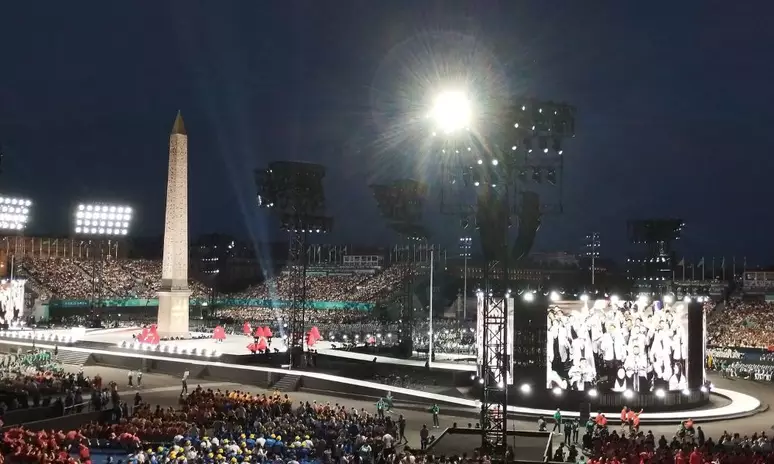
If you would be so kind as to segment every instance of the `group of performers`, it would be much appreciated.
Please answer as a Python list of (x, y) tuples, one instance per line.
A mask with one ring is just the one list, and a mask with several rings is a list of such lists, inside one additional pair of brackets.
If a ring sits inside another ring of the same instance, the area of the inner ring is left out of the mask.
[(590, 307), (585, 303), (569, 310), (556, 307), (550, 308), (548, 314), (547, 359), (547, 386), (582, 391), (591, 388), (608, 388), (615, 391), (629, 390), (643, 392), (657, 389), (680, 390), (687, 387), (686, 362), (688, 356), (687, 309), (683, 303), (663, 308), (659, 301), (652, 304), (642, 303), (598, 301)]

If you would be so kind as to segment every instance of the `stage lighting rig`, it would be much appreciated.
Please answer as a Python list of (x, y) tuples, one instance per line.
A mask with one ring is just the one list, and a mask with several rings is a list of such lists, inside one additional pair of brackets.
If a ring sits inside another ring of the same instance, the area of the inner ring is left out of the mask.
[[(400, 179), (387, 184), (375, 184), (370, 186), (380, 212), (390, 228), (398, 234), (406, 242), (426, 241), (428, 235), (427, 231), (421, 224), (427, 192), (427, 185), (411, 179)], [(400, 350), (403, 356), (410, 357), (413, 351), (413, 309), (414, 257), (409, 245), (399, 247), (400, 255), (399, 260), (402, 264), (402, 290), (399, 294), (398, 304), (400, 309), (401, 329), (401, 334), (399, 342)]]
[(31, 200), (16, 197), (6, 196), (0, 196), (0, 230), (11, 231), (23, 231), (29, 221), (32, 204)]
[[(510, 378), (508, 352), (509, 337), (507, 325), (508, 303), (507, 294), (497, 294), (500, 290), (508, 288), (508, 257), (519, 259), (527, 254), (531, 248), (543, 214), (552, 211), (561, 212), (561, 187), (563, 171), (564, 139), (574, 137), (575, 109), (567, 104), (533, 99), (521, 99), (512, 102), (507, 111), (491, 121), (485, 121), (470, 110), (475, 105), (445, 105), (446, 113), (436, 108), (429, 114), (445, 114), (431, 128), (434, 150), (441, 172), (441, 212), (458, 217), (469, 223), (469, 218), (474, 217), (479, 234), (485, 261), (482, 306), (478, 317), (483, 319), (483, 353), (479, 376), (484, 380), (482, 388), (482, 448), (491, 450), (493, 456), (501, 455), (506, 448), (507, 424), (504, 413), (507, 409), (508, 395), (496, 379)], [(558, 185), (559, 204), (545, 205), (541, 204), (541, 193)], [(514, 223), (511, 214), (518, 215), (518, 234), (513, 245), (509, 248), (509, 226)], [(469, 128), (461, 124), (449, 124), (447, 120), (476, 120), (475, 127)], [(504, 277), (503, 285), (496, 286), (492, 280), (497, 274)], [(453, 110), (461, 112), (460, 118), (449, 115)], [(457, 129), (437, 131), (437, 127)]]
[(309, 234), (326, 233), (332, 231), (333, 219), (325, 215), (325, 199), (323, 183), (326, 172), (325, 166), (310, 163), (281, 161), (276, 161), (269, 164), (268, 168), (256, 170), (255, 174), (258, 207), (267, 208), (276, 215), (280, 223), (281, 230), (289, 233), (289, 250), (287, 268), (289, 273), (291, 300), (290, 311), (291, 313), (288, 338), (288, 350), (291, 365), (300, 366), (303, 358), (306, 302), (306, 242)]

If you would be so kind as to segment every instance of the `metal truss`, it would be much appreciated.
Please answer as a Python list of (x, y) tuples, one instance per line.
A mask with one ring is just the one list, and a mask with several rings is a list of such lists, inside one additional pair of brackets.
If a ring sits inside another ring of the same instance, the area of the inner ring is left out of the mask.
[(402, 287), (397, 296), (397, 302), (400, 313), (400, 337), (399, 346), (401, 354), (406, 357), (410, 357), (413, 352), (413, 321), (414, 323), (413, 298), (415, 273), (413, 268), (414, 262), (414, 258), (412, 250), (410, 246), (399, 247), (398, 262), (402, 269), (401, 281)]
[(298, 229), (289, 230), (289, 250), (287, 267), (291, 301), (290, 310), (290, 319), (288, 329), (288, 350), (290, 354), (290, 363), (292, 367), (295, 354), (300, 355), (304, 345), (306, 301), (306, 232)]
[[(490, 276), (500, 263), (496, 261), (486, 266), (485, 285), (482, 313), (477, 316), (483, 319), (483, 352), (481, 370), (480, 370), (483, 383), (481, 402), (482, 449), (491, 456), (493, 461), (501, 460), (505, 462), (507, 434), (507, 413), (508, 354), (508, 299), (503, 297), (494, 297), (494, 290), (491, 285)], [(503, 266), (505, 270), (507, 276), (507, 266)]]

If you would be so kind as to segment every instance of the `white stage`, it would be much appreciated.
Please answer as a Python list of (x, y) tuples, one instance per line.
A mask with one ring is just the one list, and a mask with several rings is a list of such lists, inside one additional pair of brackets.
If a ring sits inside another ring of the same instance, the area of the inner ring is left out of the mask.
[[(195, 359), (196, 364), (262, 372), (289, 373), (286, 369), (225, 363), (218, 360), (219, 354), (250, 354), (245, 346), (253, 340), (249, 336), (230, 336), (221, 344), (210, 338), (206, 339), (162, 342), (156, 347), (149, 345), (136, 345), (137, 353), (123, 351), (123, 356), (184, 363), (192, 363), (192, 358), (188, 356), (195, 348), (199, 354), (205, 349), (213, 360)], [(752, 396), (731, 390), (715, 389), (713, 393), (729, 399), (732, 403), (721, 407), (668, 412), (644, 412), (641, 417), (644, 422), (678, 422), (689, 417), (696, 421), (708, 421), (725, 420), (732, 416), (741, 416), (753, 414), (761, 407), (761, 402)], [(81, 329), (81, 336), (72, 340), (108, 343), (119, 347), (122, 343), (132, 345), (132, 335), (140, 332), (140, 328), (119, 328), (115, 329)], [(422, 399), (478, 409), (481, 404), (476, 400), (468, 399), (397, 387), (388, 387), (391, 392)], [(365, 388), (385, 391), (386, 386), (379, 383), (309, 371), (292, 371), (294, 375), (304, 376), (339, 383), (361, 386)], [(58, 339), (67, 339), (73, 336), (71, 330), (53, 330), (49, 331), (35, 331), (35, 344), (38, 348), (53, 349), (58, 343), (52, 341)], [(33, 331), (0, 331), (0, 344), (12, 344), (32, 347)], [(355, 359), (373, 360), (375, 356), (331, 349), (329, 342), (322, 341), (314, 346), (322, 353)], [(524, 416), (551, 416), (555, 411), (509, 405), (509, 411)], [(424, 366), (424, 361), (400, 359), (376, 356), (377, 362), (398, 365)], [(473, 365), (434, 362), (432, 369), (476, 370)], [(66, 350), (115, 356), (116, 351), (66, 346)], [(271, 348), (285, 349), (285, 344), (279, 339), (275, 339)], [(576, 418), (580, 413), (568, 411), (563, 415)]]

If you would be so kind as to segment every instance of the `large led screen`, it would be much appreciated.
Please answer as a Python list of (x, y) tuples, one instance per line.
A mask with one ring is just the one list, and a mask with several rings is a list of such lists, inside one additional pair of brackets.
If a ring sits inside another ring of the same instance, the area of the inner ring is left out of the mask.
[(687, 305), (680, 303), (665, 306), (657, 301), (653, 303), (598, 300), (594, 302), (565, 302), (551, 305), (548, 310), (547, 361), (547, 387), (581, 391), (595, 388), (599, 390), (648, 392), (658, 390), (682, 390), (688, 387), (687, 373), (688, 355), (688, 320)]

